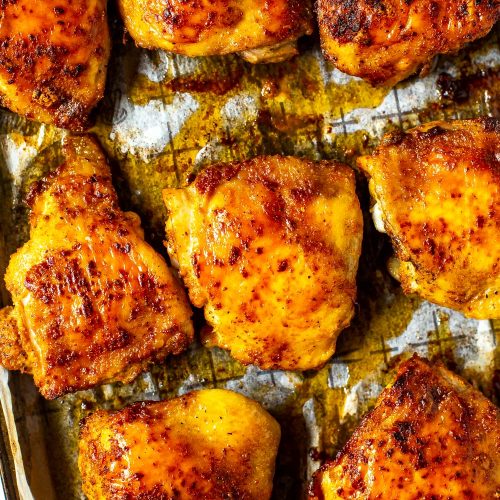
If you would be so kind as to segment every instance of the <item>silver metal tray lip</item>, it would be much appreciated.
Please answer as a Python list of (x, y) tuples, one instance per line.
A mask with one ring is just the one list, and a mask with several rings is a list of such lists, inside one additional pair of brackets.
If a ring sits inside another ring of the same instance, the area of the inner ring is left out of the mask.
[(6, 437), (9, 438), (6, 430), (4, 412), (0, 410), (0, 425), (2, 432), (0, 432), (0, 479), (1, 483), (0, 500), (20, 500), (20, 497), (19, 493), (11, 465), (13, 460), (9, 441), (6, 441)]

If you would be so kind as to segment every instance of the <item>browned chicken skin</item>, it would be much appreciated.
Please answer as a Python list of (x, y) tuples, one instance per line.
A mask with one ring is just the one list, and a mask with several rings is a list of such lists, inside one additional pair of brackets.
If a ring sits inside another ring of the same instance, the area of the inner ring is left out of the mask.
[(0, 361), (3, 366), (32, 373), (41, 393), (48, 399), (70, 392), (115, 380), (129, 382), (152, 362), (163, 360), (169, 353), (179, 353), (188, 346), (193, 337), (190, 308), (185, 293), (163, 259), (144, 240), (137, 214), (120, 210), (104, 155), (93, 140), (83, 137), (69, 139), (65, 147), (66, 161), (48, 177), (32, 186), (29, 201), (31, 207), (30, 240), (12, 256), (5, 277), (7, 288), (12, 294), (14, 305), (0, 312)]
[(492, 500), (500, 496), (500, 411), (478, 391), (440, 364), (435, 365), (415, 356), (401, 365), (395, 383), (383, 391), (374, 409), (368, 413), (336, 459), (327, 463), (317, 472), (312, 484), (311, 496), (317, 500), (351, 499), (366, 500), (408, 500), (421, 499), (444, 500)]
[(296, 158), (274, 156), (262, 157), (239, 163), (213, 165), (202, 171), (187, 189), (164, 190), (164, 199), (168, 210), (167, 231), (169, 253), (178, 263), (193, 305), (205, 308), (205, 315), (213, 330), (207, 329), (203, 335), (205, 342), (228, 349), (237, 360), (262, 367), (301, 370), (320, 367), (332, 356), (339, 332), (348, 325), (353, 315), (356, 296), (356, 275), (362, 240), (362, 214), (355, 191), (354, 171), (342, 164), (328, 161), (316, 163)]
[(110, 39), (107, 22), (105, 0), (8, 0), (0, 2), (0, 104), (31, 119), (78, 131), (85, 129), (89, 124), (89, 113), (103, 95), (110, 48)]
[(486, 35), (500, 18), (500, 3), (496, 0), (477, 1), (473, 0), (382, 0), (378, 1), (366, 0), (318, 0), (317, 6), (322, 47), (326, 58), (330, 60), (342, 71), (365, 79), (376, 85), (394, 85), (417, 71), (430, 65), (432, 59), (435, 55), (455, 52), (468, 43)]
[(147, 48), (159, 48), (189, 56), (204, 56), (237, 52), (250, 62), (278, 62), (297, 54), (296, 41), (299, 36), (312, 33), (312, 2), (308, 0), (138, 0), (118, 0), (119, 7), (128, 31), (138, 45)]
[(279, 424), (258, 404), (239, 394), (227, 390), (213, 389), (194, 392), (168, 401), (133, 404), (117, 412), (98, 411), (85, 419), (81, 432), (79, 448), (79, 466), (82, 476), (83, 490), (89, 500), (161, 500), (165, 499), (186, 500), (268, 500), (271, 495), (275, 462), (280, 436)]
[(393, 271), (407, 293), (416, 292), (429, 301), (461, 311), (468, 316), (480, 319), (500, 318), (500, 121), (491, 117), (473, 120), (429, 123), (411, 130), (388, 135), (372, 155), (358, 158), (358, 165), (370, 176), (370, 190), (376, 202), (374, 213), (380, 227), (388, 233), (393, 241), (398, 259)]

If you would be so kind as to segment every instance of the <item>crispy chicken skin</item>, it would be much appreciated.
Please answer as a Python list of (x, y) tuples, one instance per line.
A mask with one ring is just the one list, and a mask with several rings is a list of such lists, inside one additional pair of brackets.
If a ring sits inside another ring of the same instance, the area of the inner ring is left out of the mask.
[(355, 190), (354, 173), (348, 166), (332, 162), (316, 163), (290, 157), (257, 157), (247, 162), (214, 165), (202, 171), (188, 188), (164, 190), (164, 200), (170, 216), (167, 221), (167, 246), (172, 259), (179, 263), (181, 275), (189, 290), (191, 301), (196, 307), (205, 307), (205, 315), (212, 328), (203, 333), (206, 343), (229, 349), (234, 357), (245, 364), (250, 363), (266, 368), (301, 370), (319, 367), (330, 358), (334, 351), (337, 336), (349, 323), (353, 315), (356, 296), (356, 275), (362, 240), (362, 216)]
[(170, 353), (178, 353), (185, 349), (193, 338), (190, 307), (183, 289), (163, 260), (144, 240), (138, 215), (121, 211), (111, 180), (110, 170), (100, 149), (91, 138), (69, 138), (65, 146), (66, 162), (43, 180), (32, 185), (28, 201), (31, 207), (30, 226), (30, 240), (11, 257), (5, 278), (7, 287), (12, 295), (14, 306), (0, 312), (0, 361), (7, 368), (32, 373), (42, 395), (51, 399), (69, 392), (116, 380), (129, 382), (152, 362), (161, 360)]
[(321, 43), (325, 57), (331, 61), (343, 72), (363, 78), (376, 85), (394, 85), (419, 70), (429, 67), (435, 55), (456, 52), (467, 43), (485, 36), (500, 18), (500, 5), (498, 0), (466, 0), (462, 1), (454, 0), (318, 0), (317, 4)]
[(5, 0), (0, 3), (0, 104), (31, 119), (78, 131), (89, 126), (89, 112), (103, 96), (110, 45), (106, 13), (106, 0)]
[(368, 413), (336, 459), (325, 464), (316, 474), (312, 482), (311, 496), (317, 500), (350, 499), (408, 500), (421, 499), (445, 500), (456, 499), (491, 500), (500, 496), (500, 411), (478, 391), (440, 364), (436, 365), (415, 356), (400, 366), (396, 381), (382, 392), (374, 409)]
[(375, 200), (374, 215), (382, 219), (383, 228), (391, 236), (400, 264), (396, 271), (406, 293), (416, 292), (429, 301), (461, 311), (467, 316), (477, 318), (500, 318), (500, 122), (492, 117), (473, 120), (429, 123), (406, 132), (388, 135), (372, 155), (358, 158), (358, 166), (370, 176), (370, 190)]
[(136, 403), (118, 412), (97, 411), (85, 420), (81, 429), (79, 448), (79, 466), (82, 476), (83, 490), (89, 500), (164, 499), (189, 500), (221, 500), (225, 499), (268, 500), (271, 495), (276, 455), (280, 437), (280, 426), (259, 404), (239, 394), (226, 390), (212, 389), (193, 392), (169, 401), (142, 403)]
[(205, 56), (238, 52), (250, 62), (278, 62), (289, 58), (296, 54), (296, 41), (299, 36), (312, 33), (312, 2), (307, 0), (119, 0), (118, 4), (126, 26), (132, 37), (138, 45), (147, 48), (158, 48), (190, 56)]

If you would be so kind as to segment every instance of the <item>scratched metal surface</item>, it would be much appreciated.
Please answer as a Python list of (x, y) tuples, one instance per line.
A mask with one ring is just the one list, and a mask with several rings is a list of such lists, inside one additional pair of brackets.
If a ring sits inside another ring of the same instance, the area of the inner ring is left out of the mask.
[[(99, 109), (94, 132), (108, 154), (123, 208), (130, 208), (140, 213), (148, 240), (165, 255), (163, 246), (165, 214), (160, 195), (163, 187), (183, 185), (207, 164), (271, 153), (294, 154), (316, 159), (333, 157), (352, 164), (356, 156), (373, 148), (386, 130), (406, 128), (434, 119), (468, 118), (481, 115), (500, 116), (499, 39), (498, 31), (454, 57), (442, 58), (430, 75), (405, 82), (392, 89), (374, 89), (333, 69), (322, 60), (315, 39), (305, 42), (301, 56), (288, 63), (269, 66), (252, 66), (235, 57), (192, 60), (164, 53), (139, 50), (131, 44), (116, 44), (105, 99)], [(96, 408), (117, 408), (140, 399), (164, 399), (201, 387), (224, 387), (242, 392), (261, 402), (281, 422), (283, 434), (277, 465), (274, 498), (293, 499), (304, 497), (310, 475), (326, 456), (334, 456), (386, 383), (391, 380), (397, 362), (416, 352), (430, 358), (439, 358), (495, 400), (494, 375), (499, 366), (498, 322), (468, 320), (457, 313), (402, 294), (398, 284), (388, 276), (384, 263), (392, 250), (386, 236), (376, 233), (371, 222), (366, 184), (359, 175), (359, 192), (366, 215), (365, 240), (358, 279), (359, 293), (357, 314), (351, 326), (340, 336), (336, 354), (319, 372), (291, 373), (242, 366), (221, 350), (208, 350), (196, 344), (181, 356), (170, 358), (129, 385), (108, 385), (49, 402), (40, 399), (29, 377), (0, 372), (0, 387), (4, 415), (0, 454), (10, 497), (68, 500), (82, 498), (75, 449), (79, 419)], [(28, 185), (59, 163), (62, 131), (27, 121), (7, 111), (0, 111), (0, 272), (3, 276), (10, 254), (27, 239), (27, 213), (22, 201)], [(5, 306), (10, 299), (1, 283), (0, 300)], [(202, 312), (196, 311), (196, 324), (202, 326)]]

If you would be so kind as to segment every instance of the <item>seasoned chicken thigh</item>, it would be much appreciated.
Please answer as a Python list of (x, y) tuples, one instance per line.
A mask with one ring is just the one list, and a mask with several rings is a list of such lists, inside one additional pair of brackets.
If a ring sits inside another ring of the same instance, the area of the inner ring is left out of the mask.
[(108, 31), (105, 0), (11, 0), (0, 2), (0, 104), (31, 119), (75, 130), (85, 129), (89, 125), (88, 114), (103, 96), (110, 49), (110, 37)]
[(234, 357), (244, 363), (252, 363), (264, 368), (302, 370), (319, 367), (332, 356), (339, 332), (348, 325), (353, 315), (356, 296), (356, 275), (362, 240), (362, 216), (355, 190), (354, 173), (348, 166), (332, 162), (315, 163), (290, 157), (257, 157), (247, 162), (214, 165), (201, 172), (187, 189), (169, 189), (164, 191), (164, 200), (169, 213), (167, 224), (168, 250), (173, 260), (179, 263), (181, 275), (189, 289), (191, 301), (196, 307), (205, 307), (205, 315), (212, 328), (204, 332), (205, 343), (229, 349)]
[(400, 132), (387, 136), (372, 155), (359, 158), (358, 165), (370, 176), (370, 190), (376, 202), (374, 214), (378, 227), (388, 233), (393, 241), (398, 259), (392, 267), (394, 275), (400, 279), (406, 293), (416, 292), (429, 301), (461, 311), (467, 316), (477, 318), (500, 318), (500, 121), (491, 117), (473, 120), (429, 123), (404, 133)]
[(129, 382), (154, 361), (161, 361), (170, 353), (178, 353), (185, 349), (193, 338), (190, 307), (186, 295), (163, 259), (144, 240), (138, 215), (121, 211), (111, 181), (110, 170), (100, 149), (92, 139), (82, 137), (69, 139), (65, 147), (66, 162), (43, 180), (32, 186), (28, 202), (31, 207), (30, 240), (12, 256), (5, 279), (15, 305), (0, 312), (0, 363), (9, 369), (19, 369), (33, 374), (37, 386), (46, 398), (53, 398), (69, 392), (116, 380)]
[(214, 389), (193, 392), (169, 401), (142, 403), (136, 403), (118, 412), (97, 411), (85, 420), (81, 430), (79, 449), (79, 467), (81, 472), (83, 490), (89, 500), (163, 499), (196, 500), (268, 500), (271, 495), (276, 455), (280, 437), (280, 426), (259, 404), (241, 395), (227, 390)]
[(250, 62), (278, 62), (297, 54), (296, 41), (299, 36), (312, 33), (312, 0), (198, 0), (119, 0), (118, 4), (126, 26), (132, 37), (138, 45), (147, 48), (158, 48), (190, 56), (205, 56), (237, 52)]
[(418, 499), (451, 500), (473, 499), (478, 500), (492, 500), (500, 495), (500, 411), (478, 391), (440, 364), (435, 365), (415, 356), (401, 365), (395, 382), (383, 391), (374, 409), (368, 413), (336, 459), (327, 463), (317, 472), (312, 484), (311, 496), (317, 500), (351, 499), (408, 500)]
[(318, 0), (317, 4), (322, 47), (326, 58), (330, 60), (342, 71), (365, 79), (376, 85), (393, 85), (420, 70), (429, 67), (435, 55), (456, 52), (466, 44), (486, 35), (500, 18), (500, 5), (498, 0), (486, 0), (482, 1), (470, 0), (376, 0)]

